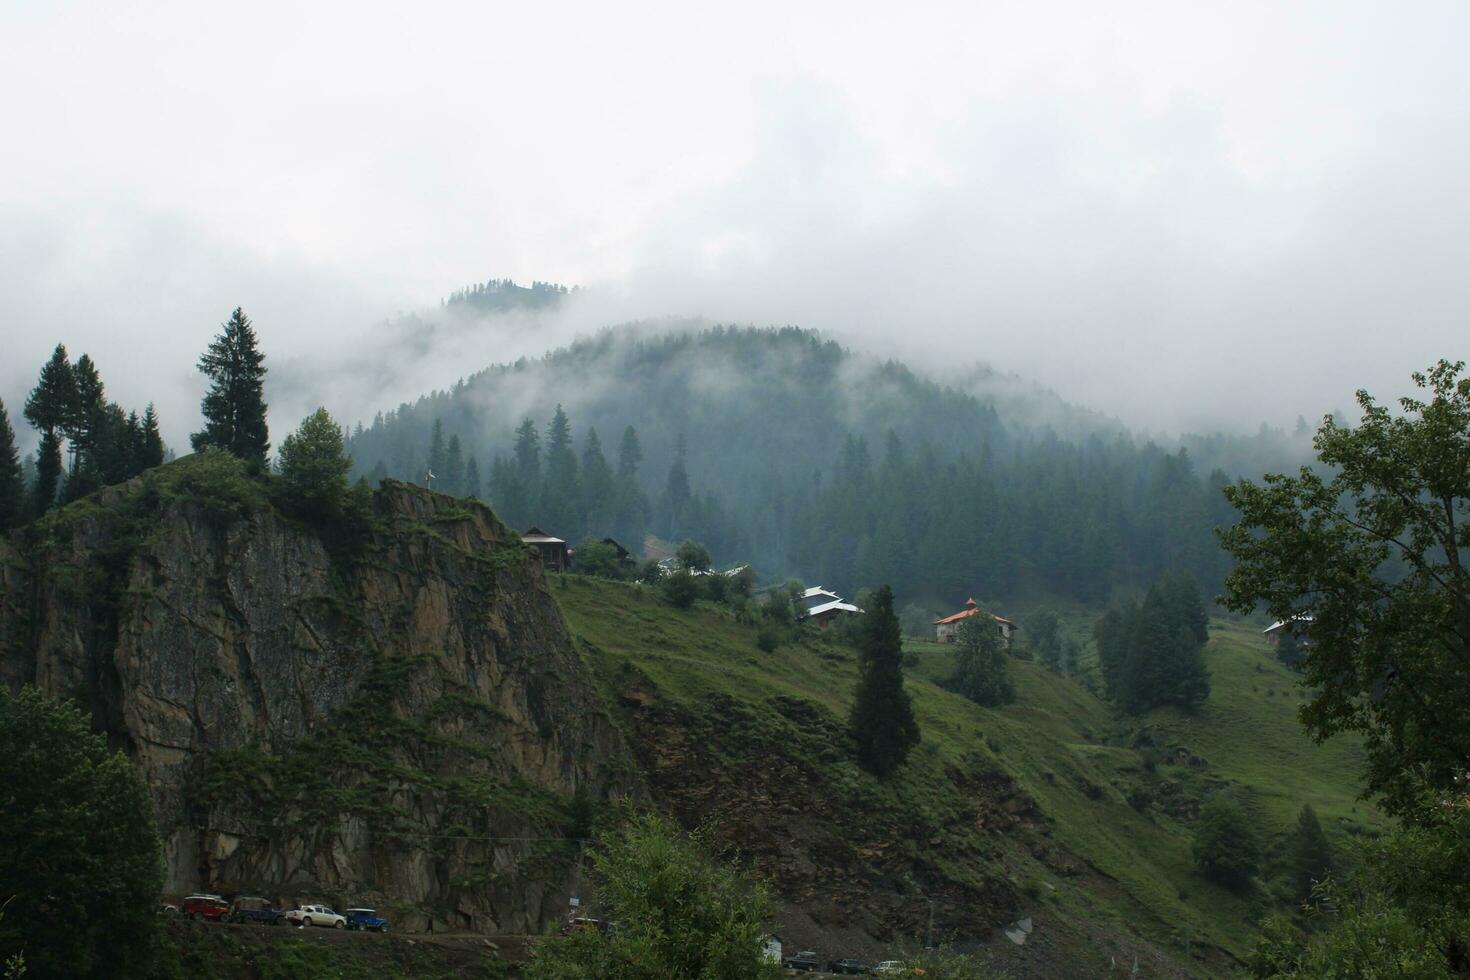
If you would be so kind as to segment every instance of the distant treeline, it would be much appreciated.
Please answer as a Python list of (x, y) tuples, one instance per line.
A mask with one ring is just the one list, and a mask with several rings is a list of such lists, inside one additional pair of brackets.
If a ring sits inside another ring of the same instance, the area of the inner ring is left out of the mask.
[(520, 286), (510, 279), (493, 279), (475, 284), (450, 294), (443, 303), (444, 308), (465, 308), (478, 312), (500, 312), (516, 309), (537, 309), (553, 305), (575, 290), (556, 283), (533, 281), (529, 287)]
[[(1233, 516), (1220, 491), (1229, 480), (1224, 472), (1198, 473), (1189, 455), (1113, 432), (1068, 441), (1015, 417), (1003, 420), (988, 402), (922, 378), (900, 364), (863, 359), (807, 330), (716, 329), (632, 340), (610, 334), (531, 360), (493, 368), (359, 426), (347, 443), (358, 473), (423, 481), (435, 449), (452, 439), (461, 462), (441, 489), (480, 494), (517, 527), (535, 525), (574, 542), (610, 534), (636, 551), (645, 534), (706, 542), (718, 561), (752, 561), (765, 578), (792, 575), (847, 591), (889, 582), (900, 595), (958, 602), (971, 593), (999, 598), (1037, 591), (1099, 603), (1117, 591), (1141, 591), (1169, 569), (1187, 572), (1212, 594), (1227, 568), (1211, 530)], [(1283, 445), (1262, 435), (1246, 440), (1209, 436), (1217, 448), (1242, 460)], [(505, 405), (544, 404), (538, 419), (506, 415)]]

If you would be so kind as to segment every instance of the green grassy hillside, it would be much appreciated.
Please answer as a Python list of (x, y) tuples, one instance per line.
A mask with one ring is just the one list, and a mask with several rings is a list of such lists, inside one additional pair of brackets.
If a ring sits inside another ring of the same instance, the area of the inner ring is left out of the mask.
[[(1295, 722), (1295, 676), (1276, 663), (1254, 628), (1217, 622), (1205, 655), (1215, 682), (1210, 702), (1194, 717), (1163, 709), (1139, 719), (1121, 718), (1080, 684), (1016, 659), (1017, 703), (998, 710), (980, 708), (939, 688), (953, 654), (934, 643), (908, 643), (908, 680), (925, 739), (901, 771), (881, 783), (854, 766), (843, 728), (856, 674), (853, 653), (828, 638), (803, 630), (771, 654), (756, 648), (754, 627), (711, 605), (677, 612), (648, 589), (569, 576), (554, 589), (570, 626), (630, 739), (655, 800), (687, 821), (710, 823), (788, 902), (780, 925), (799, 942), (817, 944), (828, 954), (874, 955), (924, 936), (932, 909), (936, 938), (984, 949), (995, 961), (1040, 976), (1095, 975), (1139, 961), (1145, 975), (1221, 975), (1248, 949), (1259, 914), (1282, 901), (1268, 873), (1249, 894), (1235, 895), (1201, 878), (1190, 861), (1191, 823), (1201, 801), (1220, 788), (1234, 792), (1258, 821), (1263, 839), (1274, 852), (1304, 802), (1314, 806), (1335, 843), (1378, 826), (1381, 817), (1355, 797), (1357, 759), (1350, 743), (1312, 744)], [(1019, 952), (996, 930), (1026, 914), (1038, 929)]]

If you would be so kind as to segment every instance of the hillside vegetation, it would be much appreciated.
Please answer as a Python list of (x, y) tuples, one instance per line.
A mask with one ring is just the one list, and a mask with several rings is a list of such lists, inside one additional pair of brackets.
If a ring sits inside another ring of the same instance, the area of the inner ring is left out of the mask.
[(887, 582), (906, 600), (930, 597), (948, 607), (976, 591), (998, 596), (1053, 595), (1095, 604), (1144, 587), (1167, 569), (1184, 570), (1212, 592), (1227, 570), (1210, 529), (1233, 518), (1220, 490), (1229, 480), (1215, 460), (1258, 474), (1293, 446), (1265, 432), (1252, 439), (1217, 436), (1191, 450), (1131, 435), (1117, 426), (1086, 423), (1079, 409), (1060, 410), (1039, 396), (1018, 399), (1019, 380), (986, 375), (944, 384), (903, 364), (856, 353), (810, 330), (717, 328), (651, 334), (624, 327), (526, 361), (493, 366), (356, 427), (347, 443), (357, 474), (420, 481), (433, 471), (438, 490), (487, 499), (505, 521), (523, 530), (533, 524), (573, 543), (609, 534), (637, 552), (647, 535), (704, 541), (719, 562), (749, 561), (767, 578), (818, 580), (848, 592)]
[[(1190, 828), (1203, 800), (1226, 788), (1246, 807), (1267, 846), (1269, 868), (1302, 804), (1312, 804), (1336, 844), (1379, 827), (1380, 816), (1354, 797), (1359, 759), (1348, 742), (1313, 745), (1295, 721), (1294, 675), (1275, 662), (1253, 626), (1215, 621), (1205, 655), (1215, 682), (1210, 700), (1192, 717), (1167, 708), (1126, 722), (1080, 684), (1021, 660), (1011, 662), (1019, 697), (1003, 709), (983, 709), (939, 687), (953, 660), (948, 647), (910, 641), (908, 680), (925, 739), (902, 770), (881, 783), (853, 765), (844, 725), (856, 673), (853, 652), (825, 636), (801, 632), (770, 654), (757, 649), (754, 628), (711, 606), (678, 613), (647, 589), (567, 575), (554, 589), (570, 628), (632, 745), (652, 797), (688, 824), (708, 823), (734, 854), (770, 880), (782, 900), (781, 934), (834, 955), (875, 955), (926, 939), (932, 903), (933, 939), (984, 950), (1001, 966), (1025, 962), (1034, 976), (1098, 975), (1139, 961), (1148, 975), (1221, 975), (1244, 955), (1264, 911), (1284, 905), (1282, 884), (1270, 873), (1241, 895), (1208, 882), (1192, 866)], [(1037, 929), (1019, 950), (998, 929), (1029, 915)]]

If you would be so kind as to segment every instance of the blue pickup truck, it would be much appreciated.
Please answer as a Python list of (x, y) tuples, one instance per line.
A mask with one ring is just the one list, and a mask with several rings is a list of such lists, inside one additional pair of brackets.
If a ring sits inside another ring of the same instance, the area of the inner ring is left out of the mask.
[(251, 923), (269, 925), (279, 925), (284, 915), (283, 911), (274, 907), (269, 901), (263, 898), (250, 896), (243, 896), (234, 899), (224, 917), (226, 921), (237, 923)]
[(361, 931), (367, 931), (386, 932), (388, 927), (387, 920), (379, 916), (374, 909), (366, 908), (348, 908), (345, 913), (348, 928)]

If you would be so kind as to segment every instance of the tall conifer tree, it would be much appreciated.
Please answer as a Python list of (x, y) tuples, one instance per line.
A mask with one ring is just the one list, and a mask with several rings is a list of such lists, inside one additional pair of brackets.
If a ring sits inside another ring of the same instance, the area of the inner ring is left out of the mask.
[(613, 473), (602, 451), (600, 440), (595, 427), (588, 429), (583, 448), (581, 482), (585, 520), (585, 533), (594, 536), (612, 534), (617, 502), (615, 493)]
[(142, 419), (143, 438), (140, 455), (137, 465), (139, 470), (155, 467), (164, 463), (165, 449), (161, 434), (158, 418), (153, 403), (149, 402)]
[(48, 362), (43, 366), (37, 384), (28, 397), (24, 407), (24, 416), (42, 435), (37, 460), (37, 476), (34, 488), (36, 514), (43, 512), (55, 504), (62, 474), (62, 429), (75, 414), (76, 388), (72, 368), (64, 345), (58, 344)]
[(24, 512), (24, 485), (20, 460), (15, 441), (14, 431), (4, 404), (0, 400), (0, 532), (19, 524)]
[(443, 488), (444, 492), (456, 496), (464, 495), (465, 466), (462, 448), (459, 436), (455, 434), (450, 436), (444, 455), (444, 464), (443, 471), (444, 483)]
[(686, 437), (681, 432), (677, 438), (674, 457), (666, 480), (664, 492), (660, 502), (663, 533), (671, 537), (677, 537), (689, 530), (685, 526), (688, 508), (692, 493), (685, 463), (686, 449)]
[(479, 499), (482, 493), (482, 482), (478, 464), (476, 459), (472, 454), (468, 459), (465, 469), (465, 483), (464, 494), (469, 497)]
[(888, 774), (904, 762), (912, 746), (920, 741), (920, 733), (904, 683), (902, 668), (901, 628), (895, 610), (892, 589), (886, 584), (874, 593), (859, 627), (859, 679), (850, 717), (850, 727), (858, 748), (859, 763), (879, 777)]
[(211, 379), (211, 386), (200, 404), (206, 427), (190, 437), (195, 451), (215, 446), (246, 460), (264, 463), (270, 448), (267, 420), (267, 407), (263, 395), (263, 381), (267, 370), (250, 320), (238, 306), (198, 362), (198, 369)]
[(577, 533), (577, 504), (580, 498), (576, 456), (573, 447), (569, 419), (559, 403), (547, 428), (546, 445), (545, 475), (541, 500), (541, 509), (545, 521), (570, 538)]
[(433, 475), (431, 481), (438, 481), (439, 489), (445, 489), (444, 482), (446, 476), (445, 471), (445, 444), (442, 421), (436, 417), (431, 428), (431, 437), (427, 457), (427, 465), (428, 473)]

